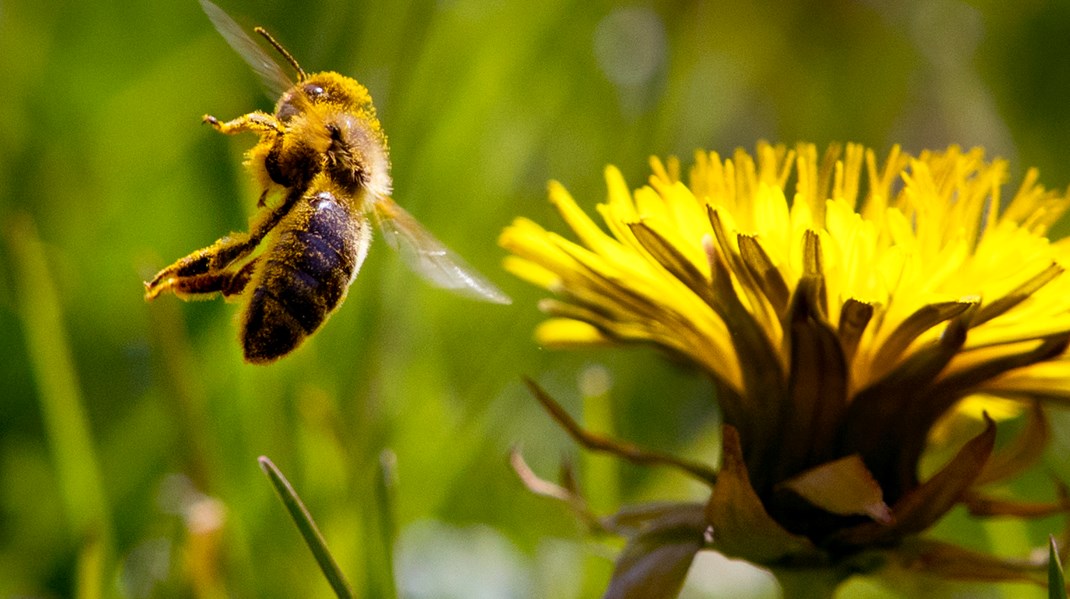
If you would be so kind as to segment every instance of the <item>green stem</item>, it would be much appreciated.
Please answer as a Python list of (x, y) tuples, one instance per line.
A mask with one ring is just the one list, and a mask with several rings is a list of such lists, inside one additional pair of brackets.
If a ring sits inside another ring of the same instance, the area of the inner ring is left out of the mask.
[(375, 526), (378, 531), (376, 548), (370, 552), (369, 559), (370, 581), (375, 592), (370, 595), (387, 599), (396, 599), (398, 595), (396, 586), (393, 559), (396, 537), (396, 521), (394, 512), (396, 485), (396, 455), (387, 449), (380, 453), (376, 475), (375, 488)]
[(104, 578), (103, 573), (111, 561), (113, 525), (109, 506), (74, 361), (63, 321), (62, 300), (54, 284), (44, 245), (39, 238), (32, 218), (27, 214), (16, 214), (2, 232), (11, 251), (11, 263), (16, 275), (19, 313), (51, 454), (67, 522), (76, 542), (83, 544), (83, 558), (78, 570), (82, 596), (99, 596), (102, 588), (89, 588)]
[(331, 555), (322, 536), (307, 509), (289, 482), (267, 456), (261, 456), (258, 460), (261, 467), (270, 480), (320, 567), (336, 595), (341, 599), (352, 599), (353, 593), (336, 562)]
[(1067, 592), (1064, 574), (1057, 546), (1054, 537), (1049, 536), (1049, 558), (1048, 579), (1049, 599), (1067, 599)]

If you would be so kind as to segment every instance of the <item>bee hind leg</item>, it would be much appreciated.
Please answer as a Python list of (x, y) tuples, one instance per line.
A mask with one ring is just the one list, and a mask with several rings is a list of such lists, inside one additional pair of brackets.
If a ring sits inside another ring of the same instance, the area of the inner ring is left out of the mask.
[[(205, 288), (205, 293), (220, 291), (227, 295), (222, 284), (213, 281), (235, 270), (229, 267), (253, 251), (270, 231), (290, 210), (301, 194), (298, 190), (292, 190), (281, 205), (269, 211), (262, 211), (253, 222), (250, 233), (236, 233), (223, 237), (210, 246), (196, 251), (180, 259), (155, 275), (152, 280), (145, 283), (145, 299), (150, 300), (167, 291), (171, 291), (182, 297), (186, 295), (195, 295), (202, 292), (184, 293), (187, 287), (196, 289)], [(254, 260), (235, 272), (240, 273), (254, 264)]]
[(171, 276), (163, 280), (155, 287), (150, 287), (154, 281), (146, 284), (146, 297), (150, 299), (161, 292), (168, 291), (182, 298), (197, 298), (206, 297), (216, 293), (221, 293), (223, 297), (228, 299), (241, 294), (249, 284), (255, 271), (255, 266), (259, 258), (250, 261), (238, 268), (232, 268), (221, 271)]
[(249, 284), (255, 272), (257, 262), (261, 259), (257, 257), (245, 264), (239, 269), (233, 273), (220, 290), (223, 296), (228, 299), (234, 296), (242, 294)]
[[(153, 279), (145, 283), (145, 298), (150, 301), (162, 293), (170, 291), (180, 296), (193, 295), (222, 291), (222, 288), (210, 288), (214, 279), (230, 276), (228, 267), (236, 261), (249, 254), (259, 243), (261, 238), (242, 233), (228, 236), (220, 239), (210, 246), (196, 251), (182, 258), (156, 274)], [(194, 290), (205, 288), (203, 292)]]

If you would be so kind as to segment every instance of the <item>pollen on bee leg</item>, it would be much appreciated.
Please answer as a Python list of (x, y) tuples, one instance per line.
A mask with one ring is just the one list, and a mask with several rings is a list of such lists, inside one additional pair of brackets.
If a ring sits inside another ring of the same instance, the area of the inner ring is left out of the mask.
[(161, 282), (156, 281), (156, 280), (144, 282), (145, 292), (144, 297), (145, 301), (152, 301), (162, 292), (170, 287), (173, 279), (168, 279)]
[(247, 269), (243, 268), (238, 270), (203, 274), (184, 277), (173, 277), (167, 280), (159, 288), (157, 292), (169, 291), (181, 298), (201, 298), (220, 293), (226, 297), (230, 297), (241, 292), (250, 280), (250, 273)]
[(284, 129), (275, 117), (262, 111), (255, 111), (224, 122), (211, 115), (202, 116), (202, 122), (210, 125), (219, 132), (226, 134), (233, 134), (250, 131), (260, 134), (269, 132), (282, 133)]
[(224, 297), (229, 299), (242, 294), (248, 286), (255, 272), (256, 266), (261, 258), (257, 257), (250, 261), (235, 272), (229, 276), (229, 278), (223, 285), (220, 290)]

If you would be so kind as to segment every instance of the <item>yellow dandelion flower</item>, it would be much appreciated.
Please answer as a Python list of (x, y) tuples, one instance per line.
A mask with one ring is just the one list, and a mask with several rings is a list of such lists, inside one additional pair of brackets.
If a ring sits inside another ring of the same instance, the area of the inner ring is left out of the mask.
[[(538, 343), (551, 347), (641, 343), (654, 345), (703, 369), (714, 381), (725, 424), (724, 459), (700, 521), (707, 537), (700, 545), (764, 563), (811, 562), (861, 554), (874, 547), (910, 547), (911, 555), (940, 550), (939, 567), (980, 574), (994, 567), (976, 555), (910, 542), (956, 504), (982, 505), (979, 485), (1015, 475), (1036, 457), (1047, 427), (1038, 403), (1070, 401), (1070, 275), (1064, 274), (1069, 242), (1047, 240), (1048, 229), (1070, 206), (1068, 194), (1045, 190), (1032, 170), (1011, 197), (1004, 197), (1009, 165), (957, 147), (911, 156), (894, 147), (882, 164), (873, 152), (858, 145), (834, 146), (820, 156), (814, 145), (762, 145), (753, 156), (740, 149), (728, 160), (715, 153), (698, 153), (685, 185), (678, 160), (653, 160), (649, 184), (632, 192), (617, 168), (606, 168), (608, 199), (596, 208), (606, 228), (595, 223), (558, 182), (550, 184), (549, 197), (574, 234), (574, 241), (520, 217), (501, 234), (500, 244), (513, 254), (504, 263), (510, 272), (553, 293), (539, 307), (551, 317), (535, 331)], [(922, 482), (917, 468), (923, 452), (957, 405), (974, 414), (984, 423), (943, 468)], [(994, 418), (1017, 415), (1024, 406), (1031, 422), (1010, 455), (993, 454)], [(999, 504), (998, 513), (1019, 513), (1009, 504)], [(1009, 567), (1007, 577), (1030, 575)]]

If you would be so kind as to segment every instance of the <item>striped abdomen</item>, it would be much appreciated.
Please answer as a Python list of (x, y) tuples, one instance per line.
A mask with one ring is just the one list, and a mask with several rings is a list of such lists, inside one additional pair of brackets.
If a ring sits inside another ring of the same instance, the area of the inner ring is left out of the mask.
[(273, 243), (259, 259), (256, 278), (244, 314), (241, 334), (245, 357), (248, 362), (260, 363), (272, 361), (289, 353), (318, 328), (343, 299), (365, 256), (371, 237), (369, 224), (362, 214), (351, 214), (349, 206), (339, 201), (330, 191), (306, 195), (276, 228), (277, 235)]

